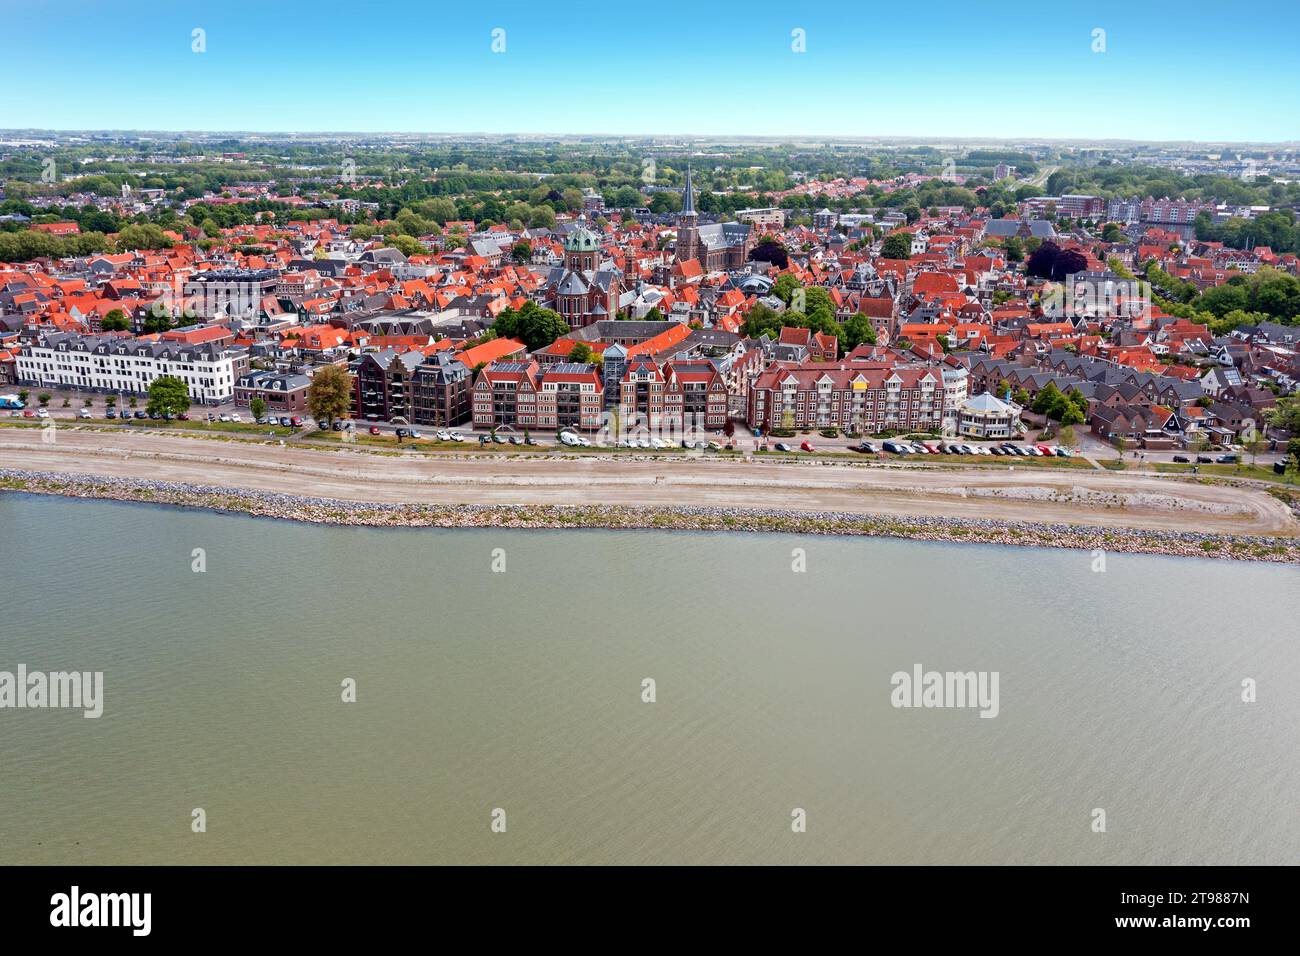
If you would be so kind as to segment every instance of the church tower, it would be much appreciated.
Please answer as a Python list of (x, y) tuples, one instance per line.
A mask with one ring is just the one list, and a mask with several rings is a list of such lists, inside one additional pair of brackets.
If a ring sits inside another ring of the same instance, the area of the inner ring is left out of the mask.
[(577, 273), (594, 272), (597, 268), (600, 249), (600, 238), (586, 226), (585, 217), (579, 219), (579, 226), (569, 234), (563, 242), (564, 252), (564, 266), (566, 270)]
[(675, 260), (680, 263), (697, 257), (699, 251), (698, 218), (695, 206), (695, 199), (692, 181), (691, 169), (688, 165), (685, 181), (682, 209), (677, 218), (677, 234), (675, 252)]

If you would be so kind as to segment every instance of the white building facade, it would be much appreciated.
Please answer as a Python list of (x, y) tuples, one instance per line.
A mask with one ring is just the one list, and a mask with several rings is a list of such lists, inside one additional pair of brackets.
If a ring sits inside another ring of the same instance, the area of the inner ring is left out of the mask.
[(246, 350), (208, 344), (197, 345), (119, 337), (58, 334), (22, 347), (16, 359), (16, 373), (20, 384), (37, 387), (71, 389), (110, 394), (145, 394), (155, 378), (171, 376), (185, 381), (191, 400), (197, 404), (217, 405), (233, 401), (235, 380), (249, 368)]

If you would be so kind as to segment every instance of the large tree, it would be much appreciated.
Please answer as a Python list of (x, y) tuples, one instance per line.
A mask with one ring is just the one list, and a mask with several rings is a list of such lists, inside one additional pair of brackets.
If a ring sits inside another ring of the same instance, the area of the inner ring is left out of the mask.
[(130, 328), (130, 323), (124, 311), (119, 308), (114, 308), (107, 313), (101, 321), (101, 330), (106, 332), (113, 331), (126, 331)]
[(187, 411), (191, 403), (186, 383), (176, 376), (159, 376), (150, 385), (146, 411), (151, 414), (176, 416)]
[(500, 338), (514, 338), (523, 342), (530, 352), (542, 349), (571, 331), (567, 321), (555, 311), (538, 306), (535, 302), (530, 301), (518, 310), (507, 308), (496, 318), (491, 330)]
[(327, 420), (332, 426), (334, 421), (345, 417), (351, 409), (353, 386), (351, 375), (341, 366), (328, 365), (316, 371), (308, 388), (307, 401), (308, 409), (314, 418)]
[(846, 353), (861, 344), (875, 345), (877, 340), (876, 330), (872, 318), (862, 313), (856, 313), (844, 322), (839, 337), (839, 344), (842, 351)]
[(912, 234), (905, 232), (896, 232), (886, 236), (882, 244), (880, 256), (887, 259), (909, 259), (911, 255), (912, 241)]

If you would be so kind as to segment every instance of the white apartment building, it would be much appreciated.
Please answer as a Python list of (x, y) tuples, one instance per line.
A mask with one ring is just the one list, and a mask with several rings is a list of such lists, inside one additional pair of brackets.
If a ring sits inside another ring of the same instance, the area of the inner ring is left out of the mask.
[(956, 434), (959, 426), (959, 409), (968, 397), (968, 389), (969, 371), (964, 367), (949, 367), (945, 366), (942, 370), (944, 398), (943, 433), (949, 435)]
[(186, 382), (191, 400), (198, 404), (219, 405), (233, 400), (235, 380), (249, 368), (246, 350), (219, 345), (147, 340), (123, 336), (83, 336), (69, 333), (52, 335), (33, 343), (24, 344), (16, 359), (16, 373), (19, 384), (38, 387), (73, 389), (110, 394), (144, 394), (155, 379), (162, 376), (173, 376)]

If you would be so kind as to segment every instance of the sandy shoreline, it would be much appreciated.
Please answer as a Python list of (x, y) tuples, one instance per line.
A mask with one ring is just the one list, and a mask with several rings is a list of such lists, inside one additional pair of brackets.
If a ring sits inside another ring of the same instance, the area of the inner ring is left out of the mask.
[(437, 505), (359, 502), (147, 479), (98, 477), (0, 468), (0, 491), (117, 500), (241, 513), (253, 516), (322, 524), (388, 527), (495, 527), (527, 529), (581, 528), (763, 532), (893, 537), (920, 540), (1046, 547), (1300, 563), (1300, 543), (1293, 539), (1144, 530), (1131, 528), (1087, 528), (1069, 525), (916, 515), (897, 517), (824, 512), (696, 507), (663, 508), (608, 505)]
[(1287, 504), (1253, 483), (1183, 481), (1177, 477), (1083, 469), (914, 467), (812, 458), (785, 460), (757, 457), (431, 453), (253, 439), (222, 440), (166, 433), (61, 429), (49, 445), (28, 430), (0, 429), (0, 486), (40, 493), (144, 501), (228, 510), (301, 521), (367, 525), (655, 528), (855, 534), (1123, 550), (1278, 561), (1300, 561), (1300, 522)]

